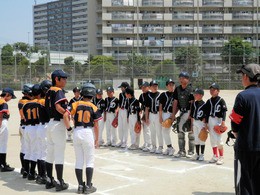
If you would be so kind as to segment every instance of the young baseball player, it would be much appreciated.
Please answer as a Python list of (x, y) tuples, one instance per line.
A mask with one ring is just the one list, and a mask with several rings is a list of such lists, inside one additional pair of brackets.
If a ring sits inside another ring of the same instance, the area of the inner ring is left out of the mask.
[(207, 125), (209, 132), (211, 145), (213, 150), (213, 156), (209, 163), (216, 163), (217, 165), (221, 165), (224, 163), (224, 159), (223, 154), (224, 153), (222, 136), (221, 134), (217, 134), (214, 130), (214, 126), (216, 125), (220, 125), (225, 126), (225, 121), (226, 117), (227, 107), (225, 102), (224, 99), (219, 96), (220, 89), (218, 84), (214, 83), (210, 86), (210, 91), (211, 97), (206, 103), (205, 107), (206, 111), (206, 119)]
[[(152, 80), (150, 83), (150, 88), (151, 92), (148, 94), (145, 112), (146, 122), (146, 124), (150, 126), (151, 134), (151, 138), (152, 146), (150, 149), (150, 153), (162, 154), (163, 150), (163, 145), (162, 130), (161, 125), (159, 119), (159, 102), (160, 92), (158, 92), (158, 83), (156, 80)], [(159, 147), (157, 149), (156, 146), (156, 138), (158, 138)]]
[[(168, 79), (166, 82), (166, 87), (168, 91), (161, 93), (160, 96), (159, 103), (160, 101), (159, 112), (159, 117), (160, 123), (161, 123), (165, 120), (172, 117), (172, 110), (173, 94), (175, 87), (175, 83), (172, 79)], [(163, 153), (165, 155), (173, 156), (175, 149), (172, 147), (172, 143), (170, 134), (172, 127), (167, 128), (162, 126), (162, 133), (164, 141), (167, 146), (167, 147)]]
[(108, 87), (106, 91), (107, 91), (107, 96), (105, 99), (105, 104), (104, 121), (106, 124), (106, 133), (107, 141), (105, 145), (103, 146), (110, 146), (115, 147), (116, 145), (117, 140), (117, 136), (116, 127), (115, 129), (112, 125), (113, 119), (117, 116), (118, 112), (118, 108), (119, 102), (117, 98), (115, 97), (114, 96), (114, 88), (112, 87)]
[[(67, 107), (68, 102), (62, 89), (65, 87), (68, 75), (62, 70), (56, 70), (51, 74), (52, 82), (52, 87), (47, 91), (45, 101), (45, 106), (48, 111), (50, 117), (50, 121), (47, 127), (47, 152), (46, 161), (47, 181), (45, 186), (47, 190), (48, 189), (55, 187), (56, 191), (60, 191), (68, 189), (68, 184), (64, 182), (63, 177), (63, 173), (64, 155), (66, 143), (66, 130), (72, 130), (72, 128), (67, 128), (71, 125), (68, 117), (66, 118), (64, 114), (66, 113)], [(55, 182), (52, 174), (53, 170), (53, 165), (54, 161), (57, 175), (57, 182)]]
[(20, 172), (23, 176), (24, 170), (24, 159), (25, 151), (24, 138), (24, 134), (25, 122), (23, 117), (22, 108), (24, 104), (28, 101), (32, 99), (32, 84), (25, 84), (24, 86), (23, 84), (22, 92), (23, 96), (18, 102), (18, 108), (21, 120), (20, 121), (19, 133), (20, 137), (21, 147), (20, 154), (21, 170)]
[(104, 144), (103, 136), (104, 124), (105, 124), (104, 121), (104, 112), (106, 107), (104, 99), (102, 97), (103, 93), (102, 89), (97, 89), (96, 92), (96, 97), (94, 97), (92, 101), (94, 105), (96, 105), (97, 106), (99, 110), (102, 115), (102, 119), (101, 119), (98, 121), (99, 133), (98, 143), (99, 145), (100, 146)]
[(127, 147), (128, 133), (127, 113), (126, 102), (125, 89), (130, 86), (129, 85), (127, 82), (122, 82), (120, 86), (117, 87), (122, 89), (120, 90), (122, 91), (119, 95), (119, 102), (118, 119), (118, 136), (120, 141), (116, 146), (118, 147), (125, 148)]
[(137, 121), (140, 121), (140, 107), (139, 102), (134, 96), (134, 91), (131, 87), (127, 87), (129, 88), (126, 88), (125, 92), (127, 100), (127, 106), (126, 104), (127, 110), (128, 123), (129, 127), (131, 140), (131, 146), (127, 149), (134, 150), (135, 150), (139, 148), (140, 140), (140, 133), (136, 133), (134, 129)]
[[(199, 134), (202, 128), (205, 127), (205, 113), (204, 108), (205, 102), (203, 101), (204, 91), (203, 89), (196, 88), (193, 94), (195, 100), (193, 103), (191, 109), (190, 115), (192, 122), (191, 122), (193, 126), (193, 130), (195, 141), (195, 147), (196, 153), (192, 156), (192, 160), (196, 160), (203, 161), (204, 159), (205, 142), (201, 141), (199, 138)], [(201, 149), (201, 154), (200, 151), (200, 147)]]
[[(70, 112), (74, 119), (74, 127), (75, 127), (73, 135), (74, 139), (74, 147), (76, 158), (75, 168), (75, 172), (79, 185), (78, 190), (78, 194), (82, 194), (84, 193), (89, 194), (94, 192), (97, 190), (92, 184), (92, 179), (94, 168), (94, 155), (95, 145), (98, 144), (98, 120), (102, 118), (101, 114), (96, 106), (92, 102), (91, 104), (91, 99), (96, 95), (96, 89), (94, 85), (89, 82), (82, 87), (81, 94), (84, 99), (77, 102), (72, 103), (70, 110)], [(86, 164), (86, 186), (82, 179), (83, 172), (84, 160)], [(94, 127), (95, 136), (93, 136), (93, 129)]]
[(142, 117), (141, 118), (142, 122), (143, 134), (144, 143), (142, 147), (139, 148), (145, 152), (148, 152), (150, 150), (151, 144), (151, 135), (149, 126), (145, 123), (145, 104), (146, 104), (148, 95), (150, 91), (149, 90), (150, 85), (149, 84), (149, 83), (145, 81), (140, 85), (142, 92), (142, 93), (139, 97), (139, 101), (141, 104)]
[(7, 129), (8, 121), (10, 115), (7, 102), (11, 100), (11, 99), (15, 99), (16, 97), (14, 94), (13, 89), (12, 89), (8, 87), (2, 90), (0, 101), (0, 171), (3, 172), (9, 172), (14, 170), (14, 168), (10, 167), (6, 162), (7, 149), (8, 135), (8, 127)]

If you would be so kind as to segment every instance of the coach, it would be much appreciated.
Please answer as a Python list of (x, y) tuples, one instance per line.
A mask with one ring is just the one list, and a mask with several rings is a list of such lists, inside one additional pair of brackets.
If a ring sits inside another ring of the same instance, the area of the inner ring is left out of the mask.
[(235, 151), (235, 189), (237, 195), (260, 195), (260, 187), (259, 183), (260, 179), (260, 88), (257, 87), (257, 84), (260, 79), (260, 66), (257, 64), (247, 64), (249, 65), (244, 65), (236, 72), (242, 74), (242, 84), (246, 89), (237, 95), (231, 115), (230, 115), (232, 131), (236, 138)]

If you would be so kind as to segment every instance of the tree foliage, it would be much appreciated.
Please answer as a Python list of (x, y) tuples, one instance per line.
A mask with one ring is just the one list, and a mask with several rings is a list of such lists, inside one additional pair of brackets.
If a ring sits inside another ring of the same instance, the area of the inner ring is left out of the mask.
[(14, 50), (12, 46), (10, 44), (6, 44), (8, 45), (3, 46), (1, 53), (2, 63), (4, 65), (14, 65), (14, 58), (13, 54)]
[(90, 60), (90, 65), (91, 75), (99, 75), (112, 76), (116, 75), (117, 71), (118, 71), (117, 66), (116, 67), (113, 63), (114, 60), (113, 57), (110, 57), (99, 55), (95, 56), (94, 55), (91, 61)]

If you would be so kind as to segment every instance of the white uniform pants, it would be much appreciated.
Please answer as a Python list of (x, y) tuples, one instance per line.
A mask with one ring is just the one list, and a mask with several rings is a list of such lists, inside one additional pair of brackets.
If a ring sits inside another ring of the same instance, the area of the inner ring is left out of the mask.
[(120, 142), (123, 143), (127, 144), (128, 136), (128, 131), (127, 114), (127, 110), (125, 109), (119, 109), (118, 118), (118, 133)]
[(117, 134), (116, 130), (118, 130), (112, 126), (112, 122), (114, 119), (116, 115), (114, 114), (116, 113), (106, 113), (106, 129), (107, 143), (114, 144), (116, 144), (117, 140)]
[(26, 125), (24, 131), (25, 149), (25, 154), (24, 159), (29, 160), (35, 161), (36, 162), (38, 158), (37, 134), (37, 125), (33, 126), (29, 125)]
[(134, 130), (136, 122), (137, 122), (137, 114), (131, 114), (133, 115), (129, 115), (129, 127), (131, 140), (131, 144), (136, 144), (134, 145), (139, 146), (140, 142), (140, 133), (137, 134)]
[[(162, 133), (164, 141), (166, 145), (171, 145), (172, 143), (170, 133), (172, 128), (171, 127), (169, 128), (162, 127)], [(163, 112), (162, 115), (162, 117), (163, 121), (171, 117), (171, 113), (167, 112), (168, 113)]]
[(146, 145), (150, 145), (151, 143), (151, 135), (150, 128), (143, 120), (142, 122), (143, 132), (142, 130), (143, 134), (144, 144)]
[(222, 123), (222, 118), (214, 117), (209, 116), (211, 117), (209, 117), (208, 126), (210, 136), (210, 140), (211, 144), (212, 147), (223, 146), (222, 134), (218, 134), (213, 130), (215, 129), (213, 129), (215, 125), (218, 125)]
[(7, 153), (7, 149), (8, 135), (8, 130), (7, 126), (8, 122), (6, 119), (3, 119), (2, 122), (2, 124), (0, 128), (0, 153), (4, 153), (5, 154)]
[(66, 143), (66, 128), (63, 119), (59, 121), (55, 121), (52, 119), (51, 119), (47, 126), (47, 151), (46, 162), (51, 163), (53, 163), (55, 160), (55, 164), (64, 164), (64, 154)]
[(39, 124), (37, 130), (37, 137), (38, 153), (38, 159), (40, 160), (44, 160), (44, 161), (46, 160), (47, 150), (47, 123), (43, 124)]
[(151, 134), (151, 141), (153, 146), (157, 146), (156, 142), (156, 138), (158, 138), (158, 142), (159, 146), (163, 146), (162, 130), (161, 125), (159, 121), (159, 113), (155, 114), (151, 113), (149, 113), (149, 117)]
[(103, 142), (104, 141), (103, 138), (103, 132), (105, 123), (104, 120), (104, 112), (102, 115), (102, 119), (98, 121), (99, 133), (99, 135), (98, 139), (99, 143)]
[(76, 160), (75, 165), (75, 169), (83, 169), (84, 163), (85, 163), (87, 168), (89, 167), (93, 168), (94, 166), (94, 150), (95, 148), (94, 143), (93, 128), (90, 127), (86, 128), (82, 127), (78, 127), (74, 129), (73, 135), (74, 139), (73, 138), (73, 143), (75, 154)]
[(24, 132), (25, 126), (23, 125), (19, 127), (20, 137), (21, 148), (20, 152), (24, 154), (25, 154), (25, 147)]
[(199, 134), (202, 128), (205, 127), (205, 123), (200, 120), (193, 120), (193, 130), (195, 141), (194, 140), (195, 145), (205, 145), (205, 142), (201, 141), (199, 138)]

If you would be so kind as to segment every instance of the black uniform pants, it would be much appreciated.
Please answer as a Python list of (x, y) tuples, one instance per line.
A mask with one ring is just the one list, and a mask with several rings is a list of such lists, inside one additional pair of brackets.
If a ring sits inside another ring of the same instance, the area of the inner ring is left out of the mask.
[(239, 151), (235, 151), (235, 167), (234, 165), (235, 171), (234, 170), (235, 175), (235, 185), (236, 195), (260, 195), (260, 152)]

